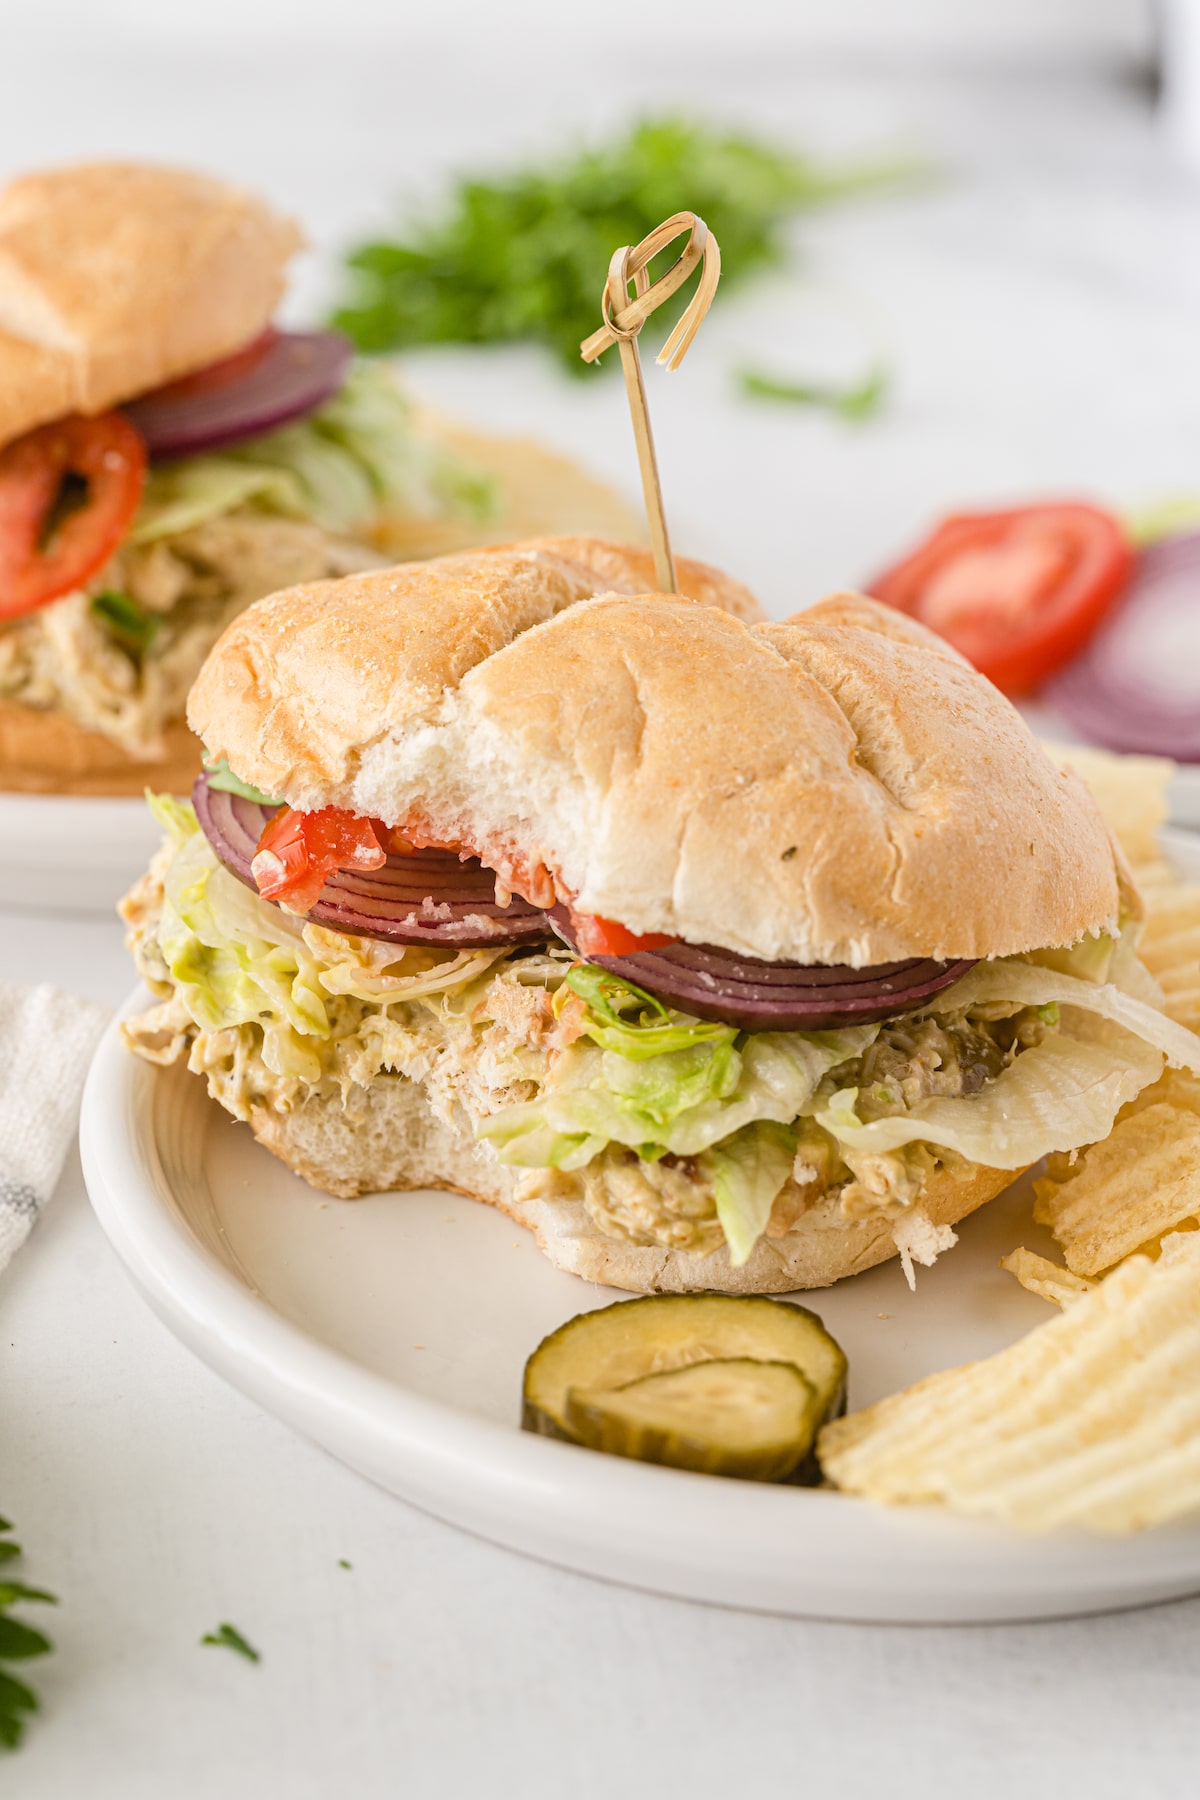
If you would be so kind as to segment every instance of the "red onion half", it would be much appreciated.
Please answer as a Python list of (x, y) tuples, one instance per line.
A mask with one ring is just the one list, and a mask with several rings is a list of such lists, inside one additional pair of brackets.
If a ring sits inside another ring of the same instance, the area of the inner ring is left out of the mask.
[(1136, 574), (1116, 612), (1101, 627), (1078, 658), (1044, 690), (1043, 696), (1084, 739), (1117, 751), (1162, 755), (1184, 762), (1200, 762), (1200, 533), (1189, 533), (1152, 543), (1140, 556)]
[(348, 339), (338, 332), (272, 332), (245, 352), (139, 397), (122, 408), (144, 439), (151, 457), (159, 460), (177, 458), (223, 447), (289, 423), (307, 414), (339, 390), (346, 378), (354, 352)]
[[(428, 848), (405, 856), (389, 855), (381, 869), (369, 872), (339, 870), (326, 881), (319, 900), (306, 917), (334, 929), (409, 945), (420, 944), (459, 949), (535, 943), (550, 935), (546, 915), (514, 895), (506, 908), (495, 900), (495, 875), (473, 858), (463, 862), (456, 853)], [(193, 801), (200, 826), (222, 863), (247, 886), (256, 891), (250, 865), (263, 830), (277, 810), (212, 787), (203, 773), (194, 783)]]
[[(933, 996), (963, 977), (974, 964), (973, 960), (943, 962), (920, 958), (856, 969), (840, 965), (805, 965), (757, 960), (711, 946), (693, 946), (679, 942), (661, 950), (616, 957), (594, 957), (589, 960), (639, 986), (661, 1000), (698, 1017), (732, 1025), (744, 1030), (810, 1031), (876, 1022), (920, 1009)], [(556, 908), (550, 919), (558, 933), (570, 942), (566, 912)]]

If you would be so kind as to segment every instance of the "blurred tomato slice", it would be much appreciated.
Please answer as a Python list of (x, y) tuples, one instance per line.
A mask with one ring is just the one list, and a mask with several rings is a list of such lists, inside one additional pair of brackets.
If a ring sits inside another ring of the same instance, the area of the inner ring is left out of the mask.
[(1073, 502), (1035, 505), (994, 512), (958, 515), (945, 520), (917, 550), (866, 586), (869, 594), (916, 618), (941, 635), (1006, 693), (1029, 693), (1076, 655), (1126, 586), (1134, 570), (1134, 551), (1122, 523), (1113, 515), (1088, 503)]
[(0, 453), (0, 618), (24, 614), (80, 587), (104, 567), (130, 527), (140, 500), (146, 472), (146, 451), (139, 433), (121, 414), (114, 412), (91, 418), (73, 416), (42, 427), (8, 444)]

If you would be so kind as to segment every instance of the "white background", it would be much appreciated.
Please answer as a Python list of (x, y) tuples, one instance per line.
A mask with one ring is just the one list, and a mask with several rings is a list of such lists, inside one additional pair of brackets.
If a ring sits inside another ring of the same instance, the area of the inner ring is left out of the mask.
[[(649, 377), (676, 543), (728, 563), (780, 614), (867, 573), (948, 504), (1059, 490), (1133, 502), (1200, 485), (1200, 196), (1165, 149), (1136, 66), (1152, 43), (1148, 9), (1118, 1), (1005, 5), (639, 7), (623, 0), (578, 15), (525, 0), (504, 7), (205, 3), (23, 6), (1, 0), (0, 172), (85, 153), (134, 153), (191, 162), (258, 184), (306, 221), (314, 246), (291, 303), (299, 317), (329, 294), (331, 253), (452, 170), (531, 152), (670, 102), (841, 154), (899, 147), (926, 153), (940, 173), (922, 188), (797, 223), (795, 268), (716, 310), (681, 375)], [(1107, 1621), (1008, 1629), (874, 1630), (739, 1616), (644, 1597), (552, 1571), (467, 1539), (378, 1494), (226, 1390), (168, 1338), (129, 1291), (89, 1214), (74, 1165), (47, 1218), (0, 1288), (0, 1510), (16, 1518), (36, 1576), (62, 1593), (58, 1654), (40, 1674), (48, 1709), (19, 1758), (0, 1765), (0, 1789), (28, 1800), (258, 1800), (388, 1796), (817, 1793), (826, 1796), (1180, 1796), (1195, 1793), (1197, 1602)], [(430, 397), (495, 428), (540, 431), (634, 492), (632, 457), (619, 383), (579, 387), (522, 350), (413, 356), (409, 376)], [(0, 976), (49, 977), (115, 1003), (129, 983), (116, 925), (42, 917), (0, 922)], [(895, 377), (887, 413), (866, 428), (735, 400), (729, 371), (743, 359), (798, 374), (849, 371), (882, 348)], [(221, 1618), (232, 1618), (265, 1653), (258, 1669), (196, 1643)]]

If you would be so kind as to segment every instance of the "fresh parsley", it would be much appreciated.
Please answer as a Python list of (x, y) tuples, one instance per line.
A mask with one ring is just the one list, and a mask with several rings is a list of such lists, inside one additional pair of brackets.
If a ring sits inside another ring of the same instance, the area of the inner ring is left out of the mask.
[(887, 385), (887, 372), (881, 367), (875, 367), (860, 382), (845, 386), (785, 379), (748, 369), (740, 371), (738, 378), (742, 392), (750, 397), (761, 398), (826, 410), (850, 422), (862, 422), (877, 412), (885, 396)]
[[(49, 1653), (54, 1646), (43, 1633), (12, 1615), (11, 1608), (31, 1604), (57, 1604), (56, 1597), (45, 1590), (34, 1588), (0, 1574), (0, 1750), (14, 1750), (20, 1745), (30, 1716), (39, 1710), (40, 1703), (36, 1692), (2, 1665), (26, 1661)], [(0, 1565), (12, 1563), (22, 1555), (21, 1548), (11, 1539), (12, 1524), (0, 1518)]]
[(234, 1626), (227, 1622), (222, 1622), (215, 1632), (205, 1634), (200, 1640), (200, 1644), (229, 1648), (250, 1662), (257, 1663), (261, 1660), (260, 1654)]
[[(831, 167), (781, 146), (676, 117), (646, 120), (609, 144), (581, 151), (506, 175), (462, 178), (441, 212), (414, 219), (401, 236), (365, 243), (348, 256), (348, 295), (332, 321), (368, 353), (435, 343), (539, 342), (552, 350), (568, 371), (583, 378), (589, 370), (579, 356), (579, 342), (598, 324), (600, 287), (612, 253), (622, 243), (634, 244), (680, 207), (692, 208), (703, 217), (721, 244), (725, 294), (756, 271), (783, 262), (786, 222), (796, 212), (914, 174), (913, 162), (897, 161)], [(649, 266), (653, 280), (678, 252), (672, 246)], [(651, 320), (647, 336), (667, 328)]]

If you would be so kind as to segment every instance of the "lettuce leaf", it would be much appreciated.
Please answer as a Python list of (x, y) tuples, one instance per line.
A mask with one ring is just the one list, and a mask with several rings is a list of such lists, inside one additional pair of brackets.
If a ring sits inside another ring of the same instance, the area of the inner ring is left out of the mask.
[(452, 512), (485, 519), (494, 511), (495, 497), (490, 480), (469, 469), (414, 428), (411, 404), (384, 367), (357, 362), (340, 392), (304, 419), (221, 450), (152, 466), (130, 540), (143, 545), (181, 533), (239, 507), (251, 506), (280, 515), (311, 519), (333, 532), (352, 532), (388, 510), (419, 517), (439, 517)]
[(779, 1124), (760, 1123), (741, 1130), (705, 1154), (703, 1165), (712, 1185), (718, 1218), (728, 1245), (731, 1264), (735, 1267), (745, 1264), (767, 1225), (774, 1201), (790, 1176), (795, 1153), (795, 1134)]
[(551, 1151), (556, 1167), (578, 1167), (612, 1141), (648, 1157), (669, 1152), (682, 1156), (696, 1155), (761, 1120), (787, 1126), (803, 1113), (826, 1072), (860, 1055), (879, 1032), (875, 1025), (817, 1033), (762, 1033), (749, 1036), (739, 1051), (728, 1040), (709, 1041), (635, 1061), (614, 1051), (576, 1044), (552, 1065), (545, 1092), (537, 1100), (503, 1109), (480, 1123), (477, 1134), (493, 1143), (501, 1161), (536, 1167), (539, 1152)]
[(178, 847), (200, 829), (191, 802), (181, 801), (168, 794), (157, 794), (146, 788), (145, 797), (151, 814), (172, 842)]
[(283, 804), (278, 798), (267, 795), (252, 785), (241, 780), (231, 769), (226, 759), (222, 758), (212, 767), (205, 760), (205, 768), (208, 780), (208, 786), (212, 789), (229, 793), (263, 806), (277, 806)]
[(1062, 1033), (1026, 1050), (995, 1079), (970, 1096), (927, 1099), (907, 1113), (860, 1124), (854, 1111), (855, 1090), (841, 1090), (814, 1114), (818, 1124), (845, 1147), (855, 1151), (886, 1153), (915, 1142), (954, 1152), (982, 1166), (1016, 1170), (1032, 1164), (1053, 1150), (1070, 1151), (1107, 1137), (1119, 1108), (1157, 1078), (1162, 1068), (1162, 1053), (1135, 1035), (1107, 1025), (1097, 1030), (1094, 1042)]
[(318, 965), (305, 946), (299, 931), (280, 909), (268, 909), (218, 863), (206, 839), (197, 831), (180, 845), (164, 877), (164, 900), (158, 931), (159, 945), (187, 1012), (204, 1029), (212, 1031), (245, 1023), (259, 1023), (263, 1032), (263, 1061), (272, 1072), (316, 1083), (321, 1079), (323, 1063), (308, 1039), (329, 1039), (332, 1029)]
[(1109, 1021), (1160, 1051), (1172, 1065), (1185, 1067), (1200, 1075), (1200, 1037), (1172, 1020), (1155, 1005), (1128, 989), (1136, 984), (1143, 992), (1155, 990), (1142, 965), (1130, 957), (1127, 969), (1118, 945), (1110, 965), (1112, 974), (1121, 976), (1125, 985), (1118, 986), (1114, 980), (1094, 982), (1015, 958), (979, 963), (944, 996), (956, 1009), (993, 1001), (1013, 1002), (1036, 1008), (1050, 1004), (1067, 1005)]
[[(645, 990), (595, 964), (576, 964), (568, 971), (564, 987), (584, 1001), (583, 1030), (595, 1043), (626, 1058), (639, 1060), (659, 1057), (706, 1043), (721, 1043), (731, 1046), (738, 1034), (732, 1026), (699, 1020), (687, 1014), (670, 1010)], [(567, 995), (561, 992), (555, 1008), (560, 1012)]]

